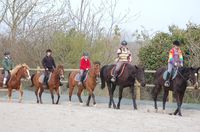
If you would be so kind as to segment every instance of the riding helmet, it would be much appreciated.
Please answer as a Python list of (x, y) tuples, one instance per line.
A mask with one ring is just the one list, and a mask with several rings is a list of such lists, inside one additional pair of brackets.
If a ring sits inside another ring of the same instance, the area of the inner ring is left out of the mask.
[(10, 53), (11, 52), (8, 51), (4, 52), (5, 57), (6, 55), (10, 55)]
[(51, 49), (47, 49), (46, 52), (47, 53), (48, 52), (52, 52), (52, 50)]
[(89, 53), (87, 52), (83, 52), (83, 56), (89, 56)]
[(178, 40), (174, 40), (176, 41), (173, 41), (173, 45), (180, 46), (180, 42)]
[(127, 45), (127, 43), (124, 39), (121, 43), (121, 45)]

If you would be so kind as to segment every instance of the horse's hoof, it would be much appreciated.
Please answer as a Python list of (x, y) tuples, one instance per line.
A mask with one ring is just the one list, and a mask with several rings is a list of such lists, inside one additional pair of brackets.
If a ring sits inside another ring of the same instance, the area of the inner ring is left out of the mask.
[(80, 103), (81, 106), (83, 106), (83, 103)]
[(161, 112), (164, 114), (167, 112), (164, 110)]
[(173, 113), (169, 113), (169, 115), (175, 115)]
[(98, 104), (93, 104), (93, 107), (96, 107), (97, 105)]
[(158, 109), (155, 109), (155, 113), (158, 113)]

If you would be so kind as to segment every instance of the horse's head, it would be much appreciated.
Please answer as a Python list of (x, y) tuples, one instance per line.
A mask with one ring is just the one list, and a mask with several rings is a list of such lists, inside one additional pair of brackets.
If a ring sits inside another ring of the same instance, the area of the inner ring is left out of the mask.
[(29, 80), (31, 78), (28, 65), (24, 64), (22, 64), (18, 71), (18, 75), (19, 73), (21, 77)]
[(93, 67), (95, 76), (98, 77), (100, 76), (100, 65), (101, 65), (99, 61), (97, 61), (93, 63)]
[(134, 75), (141, 85), (143, 87), (146, 85), (144, 73), (144, 68), (140, 67), (135, 65), (134, 68), (135, 66), (134, 70), (135, 68)]
[(62, 65), (58, 65), (58, 68), (57, 66), (56, 70), (59, 75), (61, 79), (64, 79), (64, 66)]
[(200, 68), (200, 67), (196, 68), (191, 67), (190, 69), (189, 67), (189, 77), (188, 75), (189, 79), (190, 83), (191, 82), (195, 89), (199, 88), (198, 87), (198, 72)]

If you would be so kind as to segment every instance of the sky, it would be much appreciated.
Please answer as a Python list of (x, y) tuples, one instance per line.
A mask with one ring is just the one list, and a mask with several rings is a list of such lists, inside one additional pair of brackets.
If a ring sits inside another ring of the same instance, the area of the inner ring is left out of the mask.
[[(129, 18), (128, 18), (126, 23), (119, 25), (121, 29), (122, 29), (124, 33), (124, 37), (126, 37), (130, 38), (130, 35), (137, 29), (141, 30), (142, 26), (152, 34), (153, 34), (158, 31), (161, 31), (168, 32), (168, 26), (173, 24), (176, 25), (181, 28), (186, 28), (186, 25), (189, 21), (196, 24), (200, 24), (200, 0), (119, 0), (117, 7), (117, 11), (116, 14), (120, 14), (127, 13), (127, 9), (129, 12)], [(76, 4), (79, 3), (80, 5), (80, 0), (71, 0), (72, 4)], [(99, 1), (97, 0), (93, 0), (95, 1), (95, 3)]]

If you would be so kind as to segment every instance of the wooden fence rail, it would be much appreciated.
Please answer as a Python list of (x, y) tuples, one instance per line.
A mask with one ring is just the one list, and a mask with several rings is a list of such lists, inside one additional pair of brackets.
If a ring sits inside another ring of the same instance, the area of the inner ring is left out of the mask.
[[(139, 100), (141, 99), (141, 88), (140, 84), (136, 81), (136, 86), (135, 84), (136, 88), (136, 99)], [(30, 71), (33, 71), (37, 72), (44, 71), (44, 69), (39, 67), (39, 66), (36, 68), (30, 68)], [(173, 96), (172, 91), (170, 91), (168, 96), (168, 100), (169, 102), (173, 102)], [(154, 70), (145, 70), (145, 73), (153, 74), (157, 71)], [(77, 71), (80, 69), (65, 69), (63, 70), (68, 72), (72, 71)], [(154, 87), (154, 84), (146, 84), (146, 87)], [(192, 90), (195, 88), (191, 86), (190, 86), (188, 87), (187, 88), (187, 89)], [(7, 91), (7, 89), (0, 89), (0, 91)], [(67, 80), (65, 80), (61, 82), (66, 83), (67, 83)], [(3, 68), (0, 68), (1, 71)]]

